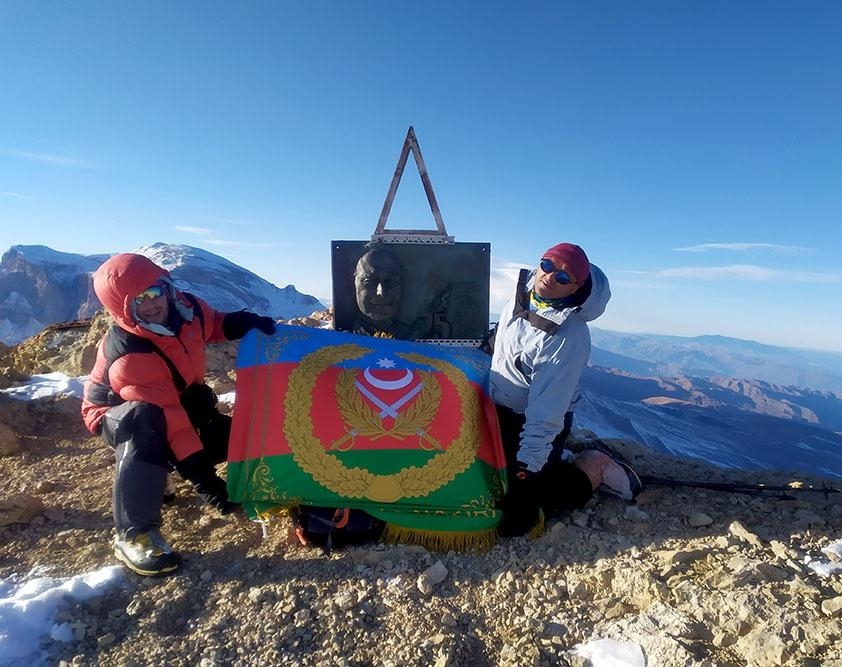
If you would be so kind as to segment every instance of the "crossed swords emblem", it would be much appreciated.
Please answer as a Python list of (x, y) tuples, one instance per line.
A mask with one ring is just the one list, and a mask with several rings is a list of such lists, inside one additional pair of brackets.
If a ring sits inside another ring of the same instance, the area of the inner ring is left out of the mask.
[[(361, 434), (376, 439), (385, 435), (390, 435), (400, 440), (409, 435), (418, 436), (421, 449), (432, 450), (440, 450), (443, 446), (426, 430), (431, 419), (416, 415), (407, 421), (400, 421), (406, 416), (400, 413), (401, 409), (420, 394), (423, 400), (425, 387), (424, 372), (420, 374), (421, 381), (415, 382), (420, 376), (410, 368), (397, 369), (396, 364), (392, 359), (386, 357), (378, 360), (376, 364), (377, 368), (402, 371), (398, 378), (388, 379), (377, 377), (370, 366), (364, 369), (361, 378), (356, 372), (350, 371), (354, 376), (345, 387), (344, 391), (354, 390), (370, 402), (371, 406), (365, 407), (362, 400), (358, 409), (367, 410), (374, 406), (373, 414), (378, 416), (380, 424), (379, 428), (367, 425), (365, 416), (354, 412), (354, 408), (346, 403), (340, 404), (340, 413), (345, 405), (343, 417), (351, 427), (342, 437), (331, 443), (331, 449), (345, 451), (353, 447), (356, 436)], [(434, 391), (431, 398), (437, 406), (440, 395), (440, 391)], [(388, 418), (394, 419), (394, 427), (385, 427), (384, 420)], [(390, 400), (389, 395), (398, 395), (395, 400)], [(375, 393), (378, 389), (381, 395)]]
[[(385, 417), (397, 418), (399, 409), (413, 399), (424, 387), (419, 383), (403, 394), (395, 401), (391, 403), (386, 402), (376, 395), (357, 379), (355, 386), (361, 394), (370, 400), (380, 410), (379, 415), (381, 422)], [(383, 380), (375, 377), (369, 368), (365, 368), (363, 375), (366, 381), (373, 387), (386, 391), (395, 391), (405, 388), (413, 381), (414, 375), (411, 369), (407, 369), (402, 377), (394, 380)]]

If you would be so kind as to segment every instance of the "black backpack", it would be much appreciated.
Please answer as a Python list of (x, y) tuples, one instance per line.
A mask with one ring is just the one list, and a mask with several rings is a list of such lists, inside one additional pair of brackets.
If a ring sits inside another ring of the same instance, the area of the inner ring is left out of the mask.
[(329, 554), (333, 548), (339, 548), (350, 545), (371, 543), (379, 540), (386, 526), (385, 522), (370, 515), (362, 510), (346, 508), (331, 508), (301, 505), (290, 508), (289, 515), (292, 522), (295, 536), (303, 546), (320, 546), (325, 554)]

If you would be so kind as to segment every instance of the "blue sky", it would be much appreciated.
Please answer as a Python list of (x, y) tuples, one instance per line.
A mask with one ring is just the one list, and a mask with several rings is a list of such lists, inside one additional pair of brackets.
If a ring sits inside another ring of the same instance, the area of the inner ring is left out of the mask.
[[(492, 305), (498, 307), (511, 289), (516, 266), (533, 265), (547, 247), (563, 240), (580, 243), (611, 280), (614, 297), (597, 325), (607, 329), (687, 335), (715, 333), (782, 345), (842, 350), (842, 4), (835, 2), (298, 2), (61, 2), (4, 0), (0, 13), (0, 252), (15, 244), (38, 244), (84, 254), (124, 251), (158, 241), (190, 244), (223, 255), (281, 286), (289, 283), (320, 298), (330, 299), (330, 240), (367, 239), (374, 229), (408, 125), (414, 125), (448, 231), (459, 241), (492, 243)], [(388, 223), (395, 228), (435, 227), (411, 159)]]

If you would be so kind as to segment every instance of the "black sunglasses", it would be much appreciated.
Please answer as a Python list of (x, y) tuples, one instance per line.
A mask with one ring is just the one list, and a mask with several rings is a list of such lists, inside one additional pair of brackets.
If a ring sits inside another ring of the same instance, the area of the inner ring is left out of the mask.
[(552, 260), (548, 258), (542, 258), (539, 265), (543, 272), (553, 274), (555, 279), (560, 284), (565, 285), (577, 283), (576, 282), (573, 277), (567, 271), (561, 270), (557, 270)]

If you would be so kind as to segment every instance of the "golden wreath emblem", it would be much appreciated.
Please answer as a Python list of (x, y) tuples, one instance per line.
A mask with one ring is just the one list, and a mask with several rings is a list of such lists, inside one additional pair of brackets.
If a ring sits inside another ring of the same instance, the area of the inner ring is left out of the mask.
[(354, 369), (348, 369), (341, 372), (336, 384), (336, 400), (342, 418), (351, 428), (339, 439), (331, 443), (331, 449), (345, 451), (354, 447), (356, 435), (376, 440), (386, 436), (390, 436), (400, 440), (413, 435), (418, 437), (420, 447), (427, 450), (442, 449), (441, 444), (429, 434), (427, 428), (436, 416), (441, 400), (441, 388), (430, 371), (416, 371), (420, 378), (422, 389), (416, 399), (404, 410), (398, 413), (393, 425), (389, 429), (384, 428), (382, 420), (366, 403), (355, 385), (358, 372)]
[[(361, 358), (374, 350), (355, 344), (324, 347), (304, 356), (290, 375), (284, 404), (285, 412), (284, 432), (289, 447), (298, 466), (318, 483), (334, 492), (349, 498), (366, 498), (376, 502), (394, 502), (403, 498), (424, 497), (452, 481), (472, 464), (481, 443), (479, 427), (475, 418), (480, 412), (479, 398), (462, 371), (446, 361), (415, 353), (396, 355), (414, 364), (429, 366), (441, 372), (455, 387), (459, 397), (462, 417), (459, 432), (446, 449), (429, 438), (425, 442), (433, 442), (439, 451), (423, 466), (410, 466), (390, 475), (375, 474), (361, 467), (348, 468), (314, 436), (312, 419), (313, 389), (320, 374), (329, 367), (342, 361)], [(431, 373), (427, 379), (437, 387), (412, 413), (409, 409), (402, 423), (394, 422), (392, 435), (400, 437), (411, 435), (410, 428), (424, 429), (436, 414), (428, 415), (434, 403), (437, 409), (441, 397), (440, 390)], [(374, 428), (374, 424), (363, 420), (357, 406), (339, 404), (340, 414), (351, 415), (352, 421), (361, 420), (361, 428)], [(348, 381), (343, 372), (337, 381), (339, 385)], [(385, 435), (383, 427), (378, 424), (377, 433)]]

